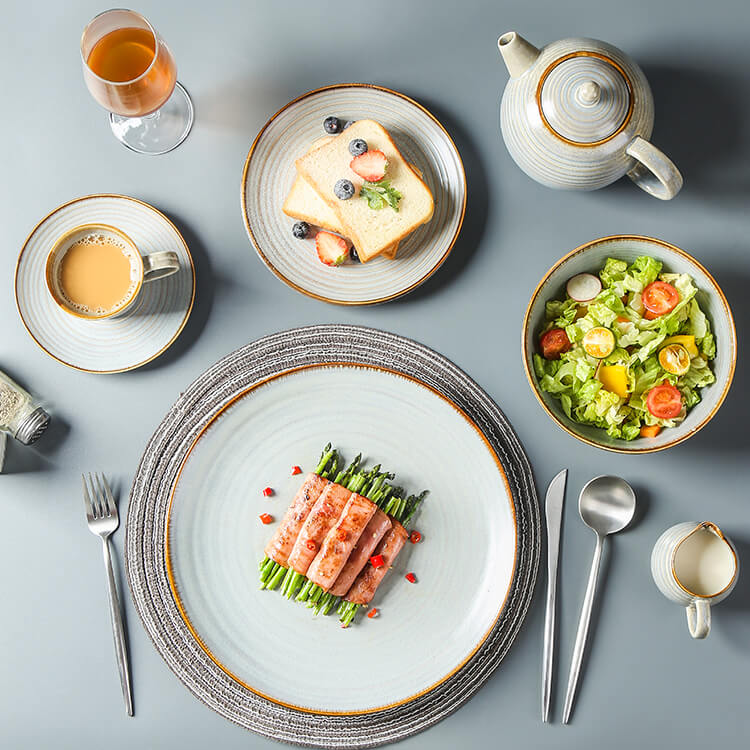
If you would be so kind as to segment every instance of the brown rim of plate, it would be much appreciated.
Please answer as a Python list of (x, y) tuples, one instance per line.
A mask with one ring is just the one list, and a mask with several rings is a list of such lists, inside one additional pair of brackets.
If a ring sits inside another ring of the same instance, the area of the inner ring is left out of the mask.
[[(716, 281), (703, 265), (685, 251), (665, 241), (648, 236), (623, 234), (604, 237), (587, 242), (568, 253), (556, 262), (546, 273), (535, 289), (526, 310), (522, 327), (521, 351), (525, 373), (530, 386), (541, 406), (559, 427), (575, 438), (596, 448), (624, 454), (642, 454), (655, 452), (671, 448), (693, 436), (712, 419), (722, 404), (731, 386), (735, 372), (737, 357), (737, 340), (735, 324), (727, 299)], [(529, 364), (526, 346), (527, 333), (531, 311), (542, 288), (552, 274), (566, 261), (594, 246), (605, 242), (629, 240), (651, 242), (675, 252), (699, 268), (707, 277), (713, 285), (725, 309), (730, 325), (732, 352), (732, 360), (726, 383), (715, 407), (705, 419), (684, 435), (663, 445), (643, 448), (623, 448), (596, 442), (573, 431), (550, 409), (542, 397)]]
[[(361, 306), (382, 303), (406, 295), (429, 279), (445, 262), (459, 237), (465, 214), (468, 191), (464, 166), (460, 153), (448, 131), (432, 113), (416, 101), (405, 95), (392, 89), (374, 84), (360, 83), (343, 83), (326, 86), (309, 91), (293, 99), (277, 111), (263, 126), (252, 143), (244, 165), (241, 182), (241, 204), (244, 224), (249, 237), (262, 261), (281, 281), (302, 294), (324, 302), (347, 306)], [(328, 298), (305, 289), (283, 275), (266, 257), (252, 230), (248, 217), (246, 195), (247, 177), (252, 157), (259, 140), (274, 120), (289, 107), (308, 97), (322, 92), (348, 88), (372, 89), (394, 95), (404, 100), (429, 116), (443, 132), (456, 153), (464, 187), (460, 218), (454, 234), (444, 254), (432, 268), (422, 277), (405, 289), (384, 297), (359, 301), (351, 301)]]
[[(332, 361), (301, 365), (267, 377), (255, 383), (236, 395), (215, 413), (194, 439), (183, 458), (171, 489), (165, 520), (165, 540), (164, 559), (169, 586), (176, 606), (184, 623), (195, 640), (213, 663), (239, 685), (271, 703), (309, 714), (336, 716), (354, 716), (374, 713), (407, 704), (439, 687), (467, 664), (485, 642), (503, 614), (513, 584), (518, 561), (518, 527), (513, 495), (502, 462), (482, 430), (467, 413), (442, 393), (415, 377), (394, 369), (355, 362)], [(381, 706), (357, 711), (336, 711), (317, 709), (287, 703), (257, 690), (241, 679), (219, 661), (204, 642), (193, 626), (181, 601), (173, 574), (170, 551), (170, 519), (175, 492), (183, 470), (193, 450), (206, 431), (213, 425), (218, 417), (254, 390), (270, 382), (301, 371), (331, 367), (350, 367), (375, 370), (401, 377), (429, 391), (448, 404), (476, 431), (493, 458), (506, 487), (514, 527), (514, 553), (511, 577), (503, 600), (491, 625), (463, 660), (441, 679), (419, 692), (399, 701)]]
[[(62, 204), (51, 211), (36, 224), (25, 240), (17, 259), (14, 274), (14, 295), (17, 311), (24, 327), (32, 339), (43, 352), (60, 363), (72, 369), (93, 374), (114, 374), (131, 371), (139, 368), (158, 358), (162, 354), (173, 344), (185, 327), (190, 316), (194, 304), (196, 288), (196, 278), (194, 262), (188, 246), (180, 231), (169, 218), (153, 206), (141, 200), (120, 194), (106, 193), (88, 195), (73, 199)], [(166, 221), (180, 239), (190, 261), (192, 280), (192, 290), (190, 302), (184, 318), (176, 332), (166, 345), (156, 353), (147, 359), (137, 364), (124, 368), (112, 370), (94, 370), (81, 367), (65, 361), (48, 351), (37, 339), (31, 331), (22, 314), (18, 297), (18, 271), (23, 254), (32, 236), (48, 219), (58, 212), (73, 204), (95, 198), (113, 198), (127, 200), (141, 205), (153, 211)]]
[[(630, 79), (623, 67), (608, 56), (592, 51), (582, 50), (562, 56), (551, 63), (544, 71), (537, 86), (535, 98), (541, 119), (545, 127), (557, 138), (572, 146), (587, 148), (598, 146), (614, 138), (623, 131), (632, 117), (634, 109), (634, 100), (633, 87)], [(628, 89), (629, 101), (628, 110), (622, 122), (615, 131), (606, 137), (592, 142), (582, 142), (572, 140), (564, 136), (553, 128), (548, 121), (544, 113), (541, 100), (543, 86), (548, 76), (559, 64), (576, 57), (593, 57), (601, 60), (611, 65), (622, 75)]]

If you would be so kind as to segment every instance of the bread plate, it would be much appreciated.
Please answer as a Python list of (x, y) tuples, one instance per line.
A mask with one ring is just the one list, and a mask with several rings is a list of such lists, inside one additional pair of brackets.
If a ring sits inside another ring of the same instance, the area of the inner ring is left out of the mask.
[[(241, 204), (247, 232), (261, 259), (276, 276), (297, 291), (320, 300), (343, 305), (362, 305), (384, 302), (406, 294), (429, 278), (447, 258), (460, 232), (466, 204), (466, 180), (462, 160), (451, 137), (437, 119), (421, 105), (403, 94), (375, 85), (354, 83), (333, 85), (306, 93), (286, 105), (269, 120), (257, 136), (246, 159), (242, 181)], [(432, 218), (400, 242), (397, 258), (376, 257), (364, 264), (348, 262), (338, 267), (327, 267), (318, 260), (313, 239), (299, 240), (292, 235), (293, 220), (282, 212), (282, 206), (296, 174), (294, 161), (306, 153), (314, 141), (325, 135), (322, 122), (329, 116), (336, 116), (343, 120), (373, 119), (386, 128), (406, 160), (420, 171), (434, 198), (435, 206)]]

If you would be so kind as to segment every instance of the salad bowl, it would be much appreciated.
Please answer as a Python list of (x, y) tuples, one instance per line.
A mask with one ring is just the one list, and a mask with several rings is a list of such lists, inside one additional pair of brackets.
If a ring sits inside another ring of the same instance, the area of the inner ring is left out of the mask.
[[(709, 422), (721, 405), (731, 385), (735, 369), (737, 350), (736, 332), (730, 307), (723, 292), (708, 271), (696, 260), (680, 248), (658, 239), (634, 235), (617, 235), (590, 241), (564, 256), (546, 274), (533, 293), (524, 318), (522, 336), (522, 353), (524, 366), (530, 386), (545, 411), (563, 430), (587, 444), (610, 451), (639, 454), (667, 449), (688, 439)], [(707, 318), (715, 339), (716, 355), (709, 363), (716, 381), (700, 389), (700, 401), (688, 409), (684, 419), (673, 426), (664, 428), (655, 437), (637, 437), (631, 440), (612, 437), (602, 428), (577, 422), (566, 415), (559, 400), (541, 389), (534, 366), (534, 355), (540, 353), (539, 338), (545, 324), (545, 306), (548, 301), (565, 299), (567, 281), (580, 274), (598, 274), (610, 257), (631, 263), (640, 256), (648, 256), (662, 263), (664, 273), (688, 274), (698, 290), (695, 298)]]

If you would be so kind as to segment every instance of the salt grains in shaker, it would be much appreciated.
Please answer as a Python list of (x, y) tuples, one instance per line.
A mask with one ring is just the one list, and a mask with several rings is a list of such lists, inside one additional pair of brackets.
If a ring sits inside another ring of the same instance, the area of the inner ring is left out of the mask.
[(0, 370), (0, 431), (10, 435), (20, 442), (28, 445), (35, 442), (47, 428), (51, 417), (46, 412), (33, 397)]

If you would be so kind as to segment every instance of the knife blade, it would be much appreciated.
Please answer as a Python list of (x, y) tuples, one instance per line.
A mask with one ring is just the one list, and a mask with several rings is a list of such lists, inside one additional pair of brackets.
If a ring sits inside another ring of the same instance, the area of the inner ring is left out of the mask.
[(553, 478), (548, 487), (545, 502), (545, 510), (547, 534), (547, 584), (542, 666), (542, 722), (548, 722), (550, 705), (554, 652), (556, 593), (558, 560), (562, 514), (567, 476), (567, 469), (563, 469)]

